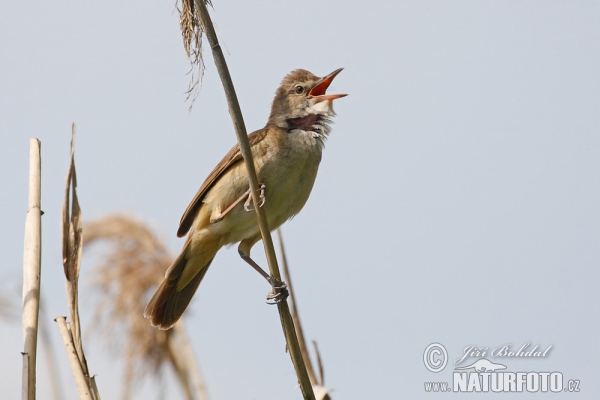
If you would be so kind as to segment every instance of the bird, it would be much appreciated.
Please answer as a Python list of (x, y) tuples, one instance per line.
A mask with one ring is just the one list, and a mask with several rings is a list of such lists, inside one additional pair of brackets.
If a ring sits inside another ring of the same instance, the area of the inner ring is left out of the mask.
[[(340, 68), (321, 78), (304, 69), (296, 69), (285, 76), (275, 94), (266, 126), (248, 135), (260, 188), (259, 207), (264, 207), (269, 229), (274, 230), (300, 212), (308, 199), (315, 181), (325, 142), (331, 130), (332, 118), (335, 114), (331, 103), (347, 94), (325, 94), (333, 79), (344, 69)], [(256, 269), (272, 284), (271, 278), (250, 257), (250, 249), (262, 238), (251, 203), (252, 199), (247, 171), (237, 143), (210, 173), (183, 214), (177, 233), (178, 238), (187, 235), (182, 251), (165, 273), (165, 277), (150, 300), (144, 312), (144, 317), (149, 319), (152, 325), (163, 330), (171, 328), (183, 314), (217, 253), (222, 247), (239, 242), (238, 252), (242, 259)], [(279, 293), (271, 293), (270, 298), (280, 301), (283, 290)]]

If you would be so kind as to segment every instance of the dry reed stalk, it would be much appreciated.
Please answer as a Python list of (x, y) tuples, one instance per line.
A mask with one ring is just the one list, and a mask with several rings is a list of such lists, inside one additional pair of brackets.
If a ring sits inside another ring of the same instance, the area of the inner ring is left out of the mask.
[(73, 339), (73, 335), (64, 316), (60, 316), (55, 319), (57, 323), (66, 349), (69, 362), (74, 375), (74, 377), (80, 400), (93, 400), (94, 398), (90, 389), (90, 386), (83, 370)]
[(290, 275), (288, 262), (282, 235), (280, 227), (277, 232), (284, 276), (284, 278), (288, 286), (289, 294), (289, 298), (291, 305), (291, 311), (300, 347), (312, 385), (316, 400), (330, 400), (329, 393), (331, 389), (324, 387), (324, 371), (316, 341), (313, 342), (317, 359), (317, 363), (319, 372), (319, 379), (315, 374), (314, 370), (303, 332), (302, 325), (299, 316), (295, 293), (293, 289), (292, 280)]
[(29, 381), (28, 376), (29, 378), (29, 355), (26, 353), (22, 352), (22, 377), (23, 375), (22, 384), (22, 400), (27, 400), (29, 395)]
[(183, 363), (186, 367), (191, 378), (191, 382), (190, 386), (193, 387), (198, 395), (198, 400), (208, 400), (208, 396), (196, 358), (193, 355), (193, 351), (182, 320), (180, 320), (175, 326), (174, 328), (177, 334), (178, 341), (177, 354), (182, 357)]
[[(54, 352), (48, 325), (49, 320), (45, 311), (45, 300), (40, 297), (40, 305), (38, 323), (38, 337), (42, 350), (45, 354), (46, 366), (51, 387), (52, 395), (52, 400), (62, 400), (64, 397), (61, 389), (58, 364)], [(0, 290), (0, 322), (14, 323), (18, 316), (15, 311), (16, 307), (12, 298), (5, 295), (12, 292), (12, 288), (1, 287)], [(24, 395), (28, 395), (27, 386), (22, 386), (25, 387)], [(29, 360), (29, 356), (23, 358), (23, 361)], [(26, 385), (28, 381), (24, 380), (23, 384)], [(28, 374), (28, 365), (27, 367), (27, 376)], [(27, 355), (25, 352), (21, 354)], [(18, 284), (22, 287), (21, 283)]]
[(22, 394), (23, 399), (34, 400), (36, 395), (36, 368), (38, 328), (40, 297), (41, 260), (41, 166), (40, 143), (39, 139), (31, 138), (30, 143), (29, 186), (28, 208), (25, 228), (23, 268), (22, 315), (24, 346), (24, 360), (28, 365), (27, 369), (23, 368), (23, 389), (27, 391)]
[(317, 342), (313, 339), (313, 343), (315, 350), (315, 354), (316, 354), (319, 373), (319, 379), (317, 384), (313, 388), (315, 391), (315, 395), (318, 400), (330, 400), (329, 392), (332, 390), (329, 388), (325, 387), (324, 378), (324, 370), (321, 358), (319, 348), (318, 350)]
[(124, 388), (123, 397), (129, 399), (134, 383), (151, 372), (157, 376), (164, 365), (171, 365), (188, 399), (207, 400), (207, 394), (189, 342), (182, 321), (178, 322), (173, 330), (163, 331), (151, 327), (143, 317), (143, 311), (148, 297), (163, 279), (165, 269), (174, 261), (166, 247), (143, 223), (131, 217), (123, 215), (112, 215), (85, 224), (85, 235), (83, 244), (86, 249), (93, 243), (104, 242), (111, 244), (110, 249), (105, 252), (93, 273), (92, 285), (99, 294), (100, 301), (97, 306), (94, 319), (107, 338), (111, 339), (111, 348), (116, 349), (118, 354), (124, 354), (125, 360)]
[[(82, 248), (82, 229), (81, 212), (76, 191), (77, 183), (74, 159), (74, 144), (76, 127), (73, 123), (70, 156), (70, 161), (66, 180), (65, 195), (62, 211), (62, 241), (63, 263), (66, 282), (67, 299), (71, 321), (67, 323), (64, 317), (59, 317), (55, 320), (59, 325), (70, 361), (75, 354), (78, 362), (71, 364), (76, 381), (80, 397), (86, 393), (94, 400), (99, 400), (100, 398), (94, 379), (90, 375), (83, 349), (78, 306), (78, 285)], [(83, 392), (83, 383), (77, 380), (84, 376), (86, 390)]]
[[(281, 277), (270, 232), (267, 223), (265, 211), (258, 203), (260, 198), (256, 173), (252, 155), (243, 118), (233, 83), (222, 51), (206, 6), (207, 0), (194, 0), (195, 10), (202, 25), (202, 30), (206, 36), (211, 48), (215, 64), (223, 85), (241, 153), (243, 157), (249, 178), (249, 184), (265, 251), (271, 277), (273, 278), (273, 285), (281, 281)], [(279, 301), (277, 305), (286, 341), (304, 399), (309, 400), (316, 400), (297, 339), (293, 321), (286, 301)]]
[(64, 399), (61, 387), (59, 374), (60, 370), (57, 363), (57, 359), (55, 355), (49, 328), (47, 323), (51, 320), (47, 316), (44, 305), (46, 301), (41, 301), (39, 331), (40, 341), (43, 349), (51, 387), (52, 399), (56, 400), (60, 400)]
[(307, 371), (313, 387), (318, 384), (307, 347), (301, 323), (299, 317), (293, 284), (290, 276), (288, 263), (282, 236), (281, 229), (277, 229), (280, 253), (282, 262), (283, 272), (285, 281), (288, 287), (292, 318), (294, 322), (294, 325), (298, 339), (299, 345), (306, 365)]

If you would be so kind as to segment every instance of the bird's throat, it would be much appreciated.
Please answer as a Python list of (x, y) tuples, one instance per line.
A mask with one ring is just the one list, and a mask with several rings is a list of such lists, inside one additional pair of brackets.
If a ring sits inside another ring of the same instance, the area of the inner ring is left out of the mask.
[(300, 129), (306, 131), (314, 131), (313, 127), (319, 120), (320, 116), (317, 114), (309, 114), (304, 117), (287, 119), (288, 125), (289, 126), (288, 131), (296, 129)]

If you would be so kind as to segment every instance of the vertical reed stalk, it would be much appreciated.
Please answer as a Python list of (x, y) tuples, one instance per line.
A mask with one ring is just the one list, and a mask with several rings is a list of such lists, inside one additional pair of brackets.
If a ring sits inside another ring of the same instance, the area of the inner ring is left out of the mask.
[(27, 369), (23, 368), (23, 389), (27, 392), (22, 394), (23, 399), (34, 400), (36, 396), (36, 363), (40, 296), (41, 260), (41, 166), (40, 143), (39, 139), (31, 138), (30, 143), (29, 186), (28, 208), (26, 220), (24, 246), (23, 275), (23, 288), (22, 297), (23, 305), (22, 316), (25, 355), (23, 359), (28, 365)]
[(186, 371), (191, 380), (191, 384), (197, 396), (197, 400), (208, 400), (208, 396), (196, 358), (194, 356), (193, 350), (189, 341), (187, 333), (182, 320), (177, 322), (174, 328), (177, 333), (176, 339), (179, 352), (175, 353), (183, 359)]
[(29, 382), (29, 355), (26, 353), (21, 353), (22, 355), (22, 400), (28, 400), (29, 390), (28, 392)]
[(44, 358), (46, 361), (46, 368), (48, 371), (48, 377), (50, 381), (52, 395), (47, 397), (55, 400), (60, 400), (64, 399), (61, 387), (60, 370), (58, 367), (57, 359), (55, 354), (48, 324), (50, 320), (48, 317), (44, 307), (45, 301), (41, 301), (40, 315), (41, 313), (39, 328), (40, 343), (44, 353)]
[[(204, 0), (195, 0), (195, 4), (200, 14), (205, 34), (211, 47), (215, 63), (224, 88), (230, 113), (233, 123), (242, 155), (248, 172), (249, 184), (267, 258), (271, 277), (281, 282), (281, 277), (278, 266), (274, 248), (264, 209), (259, 206), (259, 200), (258, 181), (251, 151), (243, 118), (229, 71)], [(278, 309), (286, 340), (304, 399), (315, 400), (315, 398), (311, 384), (297, 339), (293, 321), (286, 301), (277, 302)]]
[(314, 372), (311, 361), (299, 316), (294, 292), (286, 255), (281, 229), (277, 229), (278, 238), (283, 270), (284, 278), (289, 290), (290, 294), (291, 312), (299, 343), (300, 348), (304, 358), (308, 374), (312, 385), (314, 386), (318, 385), (318, 381)]

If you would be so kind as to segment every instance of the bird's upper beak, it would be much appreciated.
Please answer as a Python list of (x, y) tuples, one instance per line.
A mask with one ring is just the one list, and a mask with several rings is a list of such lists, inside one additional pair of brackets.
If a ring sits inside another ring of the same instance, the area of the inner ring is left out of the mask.
[(347, 96), (347, 94), (325, 94), (327, 89), (333, 80), (344, 68), (339, 68), (321, 79), (309, 92), (309, 97), (315, 98), (316, 102), (320, 102), (326, 100), (333, 100)]

